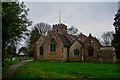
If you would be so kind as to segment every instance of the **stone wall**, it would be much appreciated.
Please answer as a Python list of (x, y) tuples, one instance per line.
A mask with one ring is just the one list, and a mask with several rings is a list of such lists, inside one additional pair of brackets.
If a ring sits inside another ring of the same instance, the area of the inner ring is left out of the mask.
[[(55, 61), (60, 61), (64, 62), (71, 61), (90, 62), (95, 63), (97, 62), (102, 63), (116, 63), (117, 59), (116, 57), (115, 50), (113, 47), (101, 47), (101, 45), (97, 39), (90, 34), (89, 35), (88, 37), (84, 35), (81, 33), (77, 39), (77, 41), (75, 37), (75, 39), (71, 38), (69, 34), (67, 34), (67, 26), (66, 26), (63, 24), (59, 24), (57, 25), (53, 25), (53, 29), (49, 34), (47, 37), (41, 36), (39, 40), (36, 43), (36, 45), (34, 45), (34, 60), (38, 60)], [(50, 41), (53, 39), (55, 43), (55, 45), (56, 51), (54, 52), (50, 52)], [(79, 50), (79, 55), (74, 55), (74, 50), (77, 49)], [(43, 55), (40, 54), (40, 47), (43, 46)], [(89, 54), (92, 52), (92, 55)]]
[[(82, 45), (76, 40), (72, 45), (69, 50), (69, 61), (81, 61), (82, 57)], [(77, 49), (79, 50), (79, 55), (74, 55), (74, 50)]]
[[(84, 50), (85, 56), (85, 62), (98, 62), (98, 56), (99, 52), (100, 44), (97, 39), (96, 39), (90, 35), (89, 34), (89, 38), (88, 36), (85, 42), (85, 52)], [(90, 48), (90, 46), (93, 50), (93, 56), (90, 56), (89, 52), (90, 53), (89, 49)]]
[[(42, 55), (40, 53), (40, 47), (43, 46), (43, 45), (45, 41), (45, 37), (43, 36), (42, 35), (36, 43), (36, 60), (44, 60), (44, 56), (43, 56), (44, 55), (44, 51), (43, 51), (43, 55)], [(44, 47), (43, 48), (44, 50)]]
[(114, 47), (100, 47), (99, 61), (101, 63), (116, 63), (117, 61), (117, 60)]
[(63, 57), (62, 62), (67, 62), (68, 60), (68, 54), (66, 53), (68, 53), (67, 49), (69, 48), (65, 47), (63, 49)]
[[(63, 44), (59, 38), (56, 32), (54, 32), (54, 31), (50, 33), (48, 37), (47, 37), (45, 42), (44, 45), (44, 60), (46, 60), (50, 61), (48, 60), (53, 61), (51, 60), (56, 61), (62, 61), (64, 57), (64, 55), (68, 53), (64, 52), (66, 51), (66, 49), (64, 50), (65, 46), (64, 48)], [(50, 40), (53, 39), (54, 39), (56, 48), (56, 52), (50, 52), (50, 48), (49, 50), (50, 46), (49, 48)], [(65, 53), (65, 54), (64, 54), (64, 53)]]

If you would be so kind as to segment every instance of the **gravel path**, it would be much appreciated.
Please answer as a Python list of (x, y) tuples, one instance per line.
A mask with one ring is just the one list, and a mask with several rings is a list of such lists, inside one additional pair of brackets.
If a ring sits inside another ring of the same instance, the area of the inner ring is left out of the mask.
[(9, 78), (13, 78), (13, 76), (15, 73), (18, 67), (23, 65), (27, 62), (32, 61), (34, 60), (25, 60), (27, 61), (22, 61), (18, 63), (12, 65), (6, 70), (2, 73), (2, 78), (4, 79)]

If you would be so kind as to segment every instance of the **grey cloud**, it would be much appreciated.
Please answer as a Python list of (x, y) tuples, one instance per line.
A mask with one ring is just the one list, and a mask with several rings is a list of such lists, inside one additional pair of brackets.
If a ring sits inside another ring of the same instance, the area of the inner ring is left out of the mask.
[(77, 2), (79, 3), (73, 2), (75, 3), (65, 2), (60, 3), (54, 2), (46, 2), (48, 3), (40, 2), (25, 2), (26, 6), (31, 9), (30, 10), (29, 16), (34, 23), (41, 22), (43, 22), (48, 23), (52, 25), (56, 23), (58, 23), (58, 11), (61, 10), (62, 20), (66, 22), (64, 23), (70, 27), (72, 25), (78, 28), (80, 32), (82, 32), (86, 34), (87, 35), (91, 32), (94, 36), (99, 37), (100, 37), (103, 32), (106, 31), (110, 30), (114, 30), (113, 25), (113, 19), (117, 10), (117, 2)]

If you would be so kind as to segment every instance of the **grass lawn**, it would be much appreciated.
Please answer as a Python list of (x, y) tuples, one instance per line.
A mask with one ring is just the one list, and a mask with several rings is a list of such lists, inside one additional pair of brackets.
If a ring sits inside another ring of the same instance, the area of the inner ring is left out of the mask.
[[(16, 58), (14, 61), (13, 59), (11, 63), (10, 61), (11, 60), (6, 58), (4, 59), (5, 63), (5, 67), (2, 67), (2, 69), (3, 71), (7, 69), (11, 64), (14, 64), (20, 62), (19, 59), (20, 58)], [(28, 60), (30, 59), (21, 59), (21, 61)]]
[(108, 64), (92, 63), (87, 63), (73, 62), (69, 62), (65, 63), (61, 62), (46, 62), (34, 61), (36, 62), (31, 61), (31, 62), (26, 63), (26, 65), (19, 67), (15, 75), (14, 74), (14, 78), (119, 78), (118, 67), (119, 64)]

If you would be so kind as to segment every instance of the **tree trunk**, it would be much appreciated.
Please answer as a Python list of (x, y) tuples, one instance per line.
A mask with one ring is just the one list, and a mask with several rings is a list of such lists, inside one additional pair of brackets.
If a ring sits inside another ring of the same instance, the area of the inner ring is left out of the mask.
[(4, 54), (5, 50), (6, 49), (2, 48), (2, 67), (5, 67), (4, 58)]
[(5, 48), (7, 45), (6, 46), (4, 42), (2, 42), (2, 67), (6, 67), (5, 66), (4, 58)]

